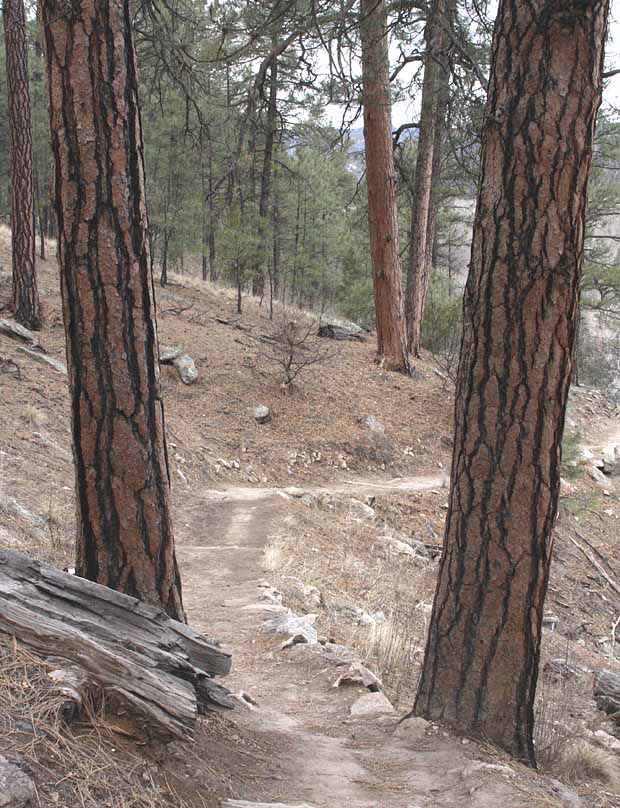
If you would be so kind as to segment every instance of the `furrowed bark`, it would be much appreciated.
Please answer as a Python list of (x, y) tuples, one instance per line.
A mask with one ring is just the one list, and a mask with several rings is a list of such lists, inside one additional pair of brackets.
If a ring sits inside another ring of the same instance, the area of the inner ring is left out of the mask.
[(41, 329), (41, 310), (35, 268), (35, 229), (32, 131), (26, 38), (26, 24), (23, 0), (3, 0), (2, 8), (6, 54), (6, 63), (8, 94), (8, 114), (11, 145), (11, 188), (12, 202), (11, 217), (12, 239), (13, 308), (15, 319), (29, 329), (36, 330)]
[(183, 619), (180, 580), (175, 557), (169, 505), (169, 481), (160, 390), (155, 310), (144, 191), (143, 152), (129, 0), (75, 0), (71, 5), (55, 0), (42, 0), (48, 77), (52, 148), (55, 180), (54, 201), (58, 222), (58, 247), (72, 404), (72, 417), (78, 517), (77, 573), (154, 605), (160, 605), (172, 618)]
[(600, 102), (602, 65), (608, 10), (607, 0), (560, 2), (501, 0), (494, 34), (491, 77), (483, 133), (482, 162), (469, 276), (464, 300), (464, 333), (455, 404), (456, 426), (451, 488), (444, 547), (421, 680), (413, 713), (489, 740), (528, 763), (536, 765), (532, 738), (544, 601), (547, 587), (560, 481), (560, 451), (571, 371), (583, 258), (584, 214), (596, 115)]
[(393, 158), (386, 7), (383, 0), (361, 0), (362, 76), (366, 172), (368, 195), (368, 212), (377, 334), (377, 361), (385, 369), (408, 372), (409, 366), (406, 345), (396, 199), (396, 182)]

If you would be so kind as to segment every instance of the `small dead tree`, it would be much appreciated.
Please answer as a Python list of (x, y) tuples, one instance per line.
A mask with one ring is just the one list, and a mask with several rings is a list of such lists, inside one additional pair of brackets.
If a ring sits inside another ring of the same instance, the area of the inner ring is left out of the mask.
[(288, 392), (292, 391), (296, 379), (310, 366), (328, 362), (336, 353), (335, 349), (325, 347), (319, 336), (317, 323), (311, 319), (296, 317), (284, 311), (271, 322), (271, 333), (259, 337), (268, 347), (259, 353), (259, 358), (277, 369), (283, 376), (282, 387)]

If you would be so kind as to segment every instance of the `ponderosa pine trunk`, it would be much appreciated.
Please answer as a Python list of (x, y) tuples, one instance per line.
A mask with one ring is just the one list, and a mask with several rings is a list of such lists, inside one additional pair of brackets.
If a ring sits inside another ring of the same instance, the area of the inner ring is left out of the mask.
[(386, 9), (384, 0), (360, 0), (362, 57), (362, 79), (364, 131), (369, 230), (372, 265), (377, 337), (377, 362), (388, 370), (408, 371), (399, 246), (398, 222), (396, 199), (396, 181), (393, 154)]
[(28, 328), (36, 330), (41, 328), (41, 310), (36, 276), (35, 261), (36, 246), (35, 235), (33, 163), (32, 129), (27, 55), (25, 10), (23, 0), (3, 0), (2, 7), (6, 54), (6, 64), (8, 95), (8, 116), (11, 145), (11, 199), (13, 311), (16, 320)]
[(580, 280), (583, 261), (584, 217), (596, 114), (599, 107), (608, 0), (558, 2), (538, 0), (529, 3), (501, 0), (493, 41), (491, 75), (482, 139), (481, 175), (474, 228), (471, 267), (464, 300), (464, 332), (455, 403), (456, 426), (450, 498), (444, 546), (415, 714), (491, 741), (527, 763), (536, 765), (532, 738), (544, 601), (547, 587), (560, 482), (560, 452), (573, 357)]
[(448, 42), (448, 29), (453, 13), (454, 0), (434, 0), (426, 28), (426, 49), (422, 93), (420, 127), (412, 203), (409, 256), (405, 301), (405, 308), (407, 328), (407, 347), (412, 355), (419, 357), (422, 324), (431, 268), (430, 258), (435, 228), (435, 213), (432, 209), (434, 189), (438, 180), (441, 146), (443, 138), (448, 97), (447, 84), (447, 65), (442, 63)]
[(169, 478), (160, 387), (154, 295), (144, 192), (143, 149), (139, 111), (130, 0), (74, 0), (70, 6), (57, 0), (42, 0), (45, 37), (55, 184), (53, 197), (58, 221), (58, 247), (72, 404), (72, 420), (78, 519), (77, 574), (161, 607), (173, 618), (183, 619), (180, 578), (175, 557), (169, 498)]

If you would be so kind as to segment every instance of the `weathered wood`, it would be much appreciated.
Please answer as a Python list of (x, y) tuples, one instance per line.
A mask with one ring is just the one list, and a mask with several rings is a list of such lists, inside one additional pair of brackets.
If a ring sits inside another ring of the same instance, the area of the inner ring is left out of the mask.
[(0, 319), (0, 333), (11, 338), (25, 342), (32, 346), (39, 344), (37, 338), (31, 331), (15, 321), (11, 319)]
[(620, 674), (606, 670), (602, 670), (596, 676), (594, 686), (594, 694), (598, 708), (615, 719), (616, 722), (620, 723)]
[(34, 347), (20, 346), (19, 345), (18, 350), (26, 354), (35, 360), (46, 364), (50, 366), (55, 370), (63, 375), (67, 375), (68, 373), (66, 365), (62, 362), (49, 355), (39, 346)]
[(318, 333), (319, 337), (329, 338), (337, 340), (345, 340), (365, 342), (366, 336), (361, 328), (353, 324), (324, 323), (319, 326)]
[(162, 610), (93, 582), (65, 573), (14, 551), (2, 550), (0, 554), (0, 631), (13, 636), (39, 653), (61, 658), (82, 669), (101, 692), (108, 707), (117, 708), (134, 718), (138, 716), (147, 734), (159, 737), (191, 737), (197, 715), (213, 704), (232, 708), (234, 700), (222, 686), (215, 683), (211, 677), (229, 673), (232, 658), (214, 641), (206, 639), (187, 625), (169, 618)]

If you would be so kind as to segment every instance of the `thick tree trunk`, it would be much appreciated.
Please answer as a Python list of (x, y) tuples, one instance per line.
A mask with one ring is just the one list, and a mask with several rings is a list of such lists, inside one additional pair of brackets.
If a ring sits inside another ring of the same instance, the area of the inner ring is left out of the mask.
[(52, 148), (55, 176), (54, 202), (58, 220), (58, 245), (71, 393), (78, 518), (77, 571), (80, 575), (164, 608), (174, 618), (183, 619), (180, 580), (175, 557), (169, 505), (169, 481), (159, 374), (155, 310), (144, 191), (143, 150), (129, 0), (77, 0), (60, 10), (54, 0), (42, 1), (47, 56)]
[(447, 83), (447, 67), (442, 62), (448, 39), (447, 32), (454, 0), (434, 0), (426, 28), (426, 49), (421, 109), (420, 128), (412, 204), (412, 214), (410, 232), (409, 263), (407, 279), (405, 306), (407, 326), (407, 343), (409, 351), (415, 356), (419, 356), (422, 321), (427, 293), (431, 266), (429, 259), (431, 253), (435, 227), (435, 214), (432, 210), (434, 187), (438, 180), (440, 157), (448, 98)]
[(6, 65), (8, 92), (8, 113), (11, 144), (11, 181), (12, 201), (11, 216), (12, 238), (13, 307), (15, 319), (24, 326), (34, 330), (41, 328), (41, 311), (35, 269), (35, 230), (32, 131), (26, 38), (26, 24), (23, 0), (4, 0), (2, 6), (6, 53)]
[(378, 349), (377, 362), (387, 370), (408, 371), (403, 305), (402, 282), (399, 255), (399, 242), (392, 140), (387, 27), (387, 18), (384, 0), (361, 0), (362, 81), (363, 91), (364, 129), (369, 228), (372, 263)]
[(558, 3), (539, 0), (525, 5), (501, 0), (493, 39), (492, 71), (483, 132), (481, 176), (474, 229), (471, 269), (464, 302), (464, 333), (456, 397), (456, 431), (445, 541), (422, 675), (413, 712), (488, 739), (530, 764), (536, 764), (532, 738), (542, 621), (560, 482), (560, 451), (571, 370), (583, 254), (584, 214), (596, 114), (600, 101), (602, 62), (608, 7), (608, 1)]

